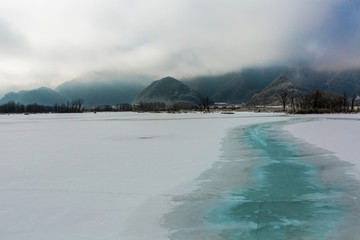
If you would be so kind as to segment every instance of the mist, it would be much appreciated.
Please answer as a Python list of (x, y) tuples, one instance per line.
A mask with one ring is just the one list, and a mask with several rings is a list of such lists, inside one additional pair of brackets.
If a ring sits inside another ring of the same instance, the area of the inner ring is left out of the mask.
[(360, 49), (357, 45), (360, 41), (360, 2), (353, 0), (296, 0), (292, 1), (282, 0), (271, 1), (249, 0), (238, 1), (198, 0), (194, 1), (186, 0), (167, 1), (163, 0), (127, 0), (123, 1), (109, 0), (50, 1), (42, 0), (29, 1), (11, 0), (2, 0), (0, 4), (0, 91), (7, 89), (38, 87), (44, 85), (54, 88), (64, 82), (94, 73), (103, 72), (115, 72), (125, 76), (133, 76), (146, 75), (156, 79), (169, 75), (179, 78), (210, 74), (220, 74), (253, 66), (283, 65), (290, 66), (303, 66), (315, 68), (336, 70), (360, 67)]

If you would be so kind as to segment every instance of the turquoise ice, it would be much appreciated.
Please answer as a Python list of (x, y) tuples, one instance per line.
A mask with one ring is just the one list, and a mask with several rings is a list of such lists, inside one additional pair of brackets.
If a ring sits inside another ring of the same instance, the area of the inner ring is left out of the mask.
[(219, 225), (225, 227), (220, 233), (227, 239), (303, 239), (318, 239), (331, 234), (341, 220), (343, 213), (344, 207), (336, 201), (341, 191), (337, 186), (327, 185), (321, 182), (319, 178), (319, 171), (318, 166), (306, 163), (301, 159), (307, 157), (291, 142), (279, 137), (278, 129), (272, 124), (266, 124), (248, 128), (244, 132), (244, 139), (249, 148), (253, 148), (258, 159), (252, 170), (252, 177), (251, 186), (234, 192), (225, 197), (226, 200), (222, 202), (206, 216), (208, 221), (215, 225)]
[(346, 164), (335, 158), (332, 154), (307, 145), (287, 135), (282, 129), (284, 122), (279, 123), (270, 123), (232, 129), (224, 140), (223, 147), (224, 154), (219, 162), (211, 169), (200, 176), (201, 183), (199, 189), (185, 196), (179, 196), (178, 201), (182, 203), (171, 213), (167, 215), (167, 226), (174, 230), (171, 239), (214, 239), (279, 240), (284, 239), (288, 240), (349, 239), (357, 239), (359, 229), (351, 222), (360, 220), (360, 209), (356, 199), (359, 197), (358, 182), (345, 174)]

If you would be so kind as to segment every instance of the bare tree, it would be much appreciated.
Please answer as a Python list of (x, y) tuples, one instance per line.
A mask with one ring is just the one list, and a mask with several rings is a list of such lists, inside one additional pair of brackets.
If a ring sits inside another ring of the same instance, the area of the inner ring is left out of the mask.
[(293, 95), (290, 96), (290, 100), (292, 111), (292, 113), (295, 113), (295, 99)]
[(213, 103), (213, 101), (208, 97), (203, 97), (201, 100), (201, 106), (202, 106), (204, 110), (205, 112), (205, 110), (209, 112), (210, 111), (210, 107)]
[(70, 112), (70, 101), (68, 100), (66, 104), (66, 108), (65, 106), (66, 112)]
[(76, 108), (77, 104), (77, 99), (72, 99), (71, 104), (71, 112), (74, 112), (77, 107)]
[(80, 98), (79, 97), (77, 101), (78, 105), (78, 110), (80, 113), (81, 109), (81, 108), (84, 102), (84, 100)]
[(348, 111), (348, 108), (349, 104), (346, 92), (344, 90), (343, 99), (343, 111), (346, 112)]
[(278, 94), (278, 97), (283, 107), (283, 111), (287, 110), (286, 109), (286, 105), (287, 101), (288, 100), (290, 96), (290, 91), (289, 93), (288, 89), (284, 88), (280, 90)]
[(352, 95), (351, 102), (351, 112), (354, 112), (355, 101), (357, 96), (355, 93)]
[(312, 94), (313, 105), (313, 109), (317, 110), (319, 106), (320, 99), (322, 96), (322, 94), (320, 89), (316, 89)]
[(300, 96), (296, 98), (295, 99), (296, 107), (302, 109), (304, 109), (305, 105), (305, 98), (304, 96)]
[(71, 112), (80, 112), (84, 101), (82, 100), (84, 99), (78, 98), (74, 98), (76, 99), (72, 99), (71, 104)]

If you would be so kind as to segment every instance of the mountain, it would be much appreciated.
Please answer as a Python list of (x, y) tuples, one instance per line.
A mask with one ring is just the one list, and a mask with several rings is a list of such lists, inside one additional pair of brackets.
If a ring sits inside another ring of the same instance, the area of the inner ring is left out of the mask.
[(25, 104), (37, 103), (44, 105), (52, 105), (56, 103), (65, 103), (79, 97), (84, 100), (84, 106), (113, 105), (121, 103), (129, 103), (143, 101), (162, 101), (170, 103), (177, 101), (187, 101), (197, 105), (199, 103), (200, 95), (208, 97), (215, 102), (240, 103), (246, 103), (250, 101), (254, 94), (258, 94), (279, 76), (286, 76), (295, 84), (307, 90), (321, 89), (322, 91), (332, 92), (343, 95), (344, 91), (350, 99), (354, 94), (360, 94), (360, 69), (352, 69), (339, 71), (317, 70), (309, 68), (281, 67), (246, 68), (238, 72), (229, 73), (221, 75), (204, 76), (187, 79), (182, 82), (170, 77), (165, 78), (154, 82), (146, 88), (152, 79), (148, 76), (128, 76), (117, 73), (105, 72), (100, 72), (86, 75), (62, 84), (55, 89), (55, 91), (48, 88), (42, 88), (24, 91), (7, 93), (4, 97), (0, 99), (0, 105), (10, 101), (19, 102)]
[(84, 105), (87, 106), (110, 105), (115, 105), (121, 103), (131, 103), (138, 94), (146, 87), (146, 83), (151, 81), (146, 77), (126, 77), (108, 74), (95, 74), (67, 82), (59, 85), (56, 89), (59, 93), (69, 99), (80, 98), (84, 100)]
[(12, 92), (8, 93), (2, 98), (0, 100), (0, 104), (4, 104), (10, 101), (12, 101), (16, 103), (21, 103), (25, 105), (36, 103), (42, 105), (52, 105), (61, 103), (65, 103), (67, 100), (66, 98), (57, 92), (49, 88), (43, 87), (40, 88), (32, 90), (26, 90), (20, 91), (16, 93)]
[(200, 94), (192, 90), (187, 86), (183, 83), (176, 79), (171, 77), (165, 77), (165, 78), (155, 81), (142, 91), (135, 99), (133, 103), (136, 104), (142, 102), (165, 102), (166, 104), (170, 104), (176, 102), (183, 101), (192, 103), (196, 105), (200, 103), (201, 98)]
[(359, 92), (360, 88), (360, 69), (350, 69), (338, 71), (324, 70), (319, 70), (308, 68), (285, 68), (280, 74), (285, 75), (295, 83), (309, 90), (320, 89), (324, 91), (337, 93), (342, 95), (345, 91), (349, 97), (354, 94)]
[(267, 67), (249, 68), (237, 72), (214, 76), (203, 76), (194, 78), (186, 79), (185, 83), (191, 88), (204, 96), (208, 96), (216, 102), (239, 103), (250, 101), (253, 95), (260, 92), (275, 79), (279, 76), (287, 76), (296, 85), (308, 90), (313, 90), (318, 88), (325, 91), (341, 94), (346, 92), (349, 97), (360, 91), (360, 69), (352, 69), (339, 71), (319, 70), (308, 68), (284, 67)]
[(11, 101), (18, 102), (26, 105), (27, 104), (35, 103), (43, 105), (52, 105), (62, 103), (80, 98), (84, 101), (84, 106), (115, 105), (121, 103), (131, 103), (138, 93), (142, 91), (150, 81), (150, 77), (146, 76), (127, 76), (116, 73), (102, 72), (85, 75), (74, 80), (66, 82), (60, 85), (54, 90), (47, 88), (41, 88), (33, 90), (24, 90), (16, 93), (12, 92), (7, 93), (0, 101), (0, 105)]
[(240, 72), (236, 72), (215, 76), (203, 76), (191, 79), (184, 81), (190, 88), (198, 92), (204, 96), (208, 96), (215, 102), (240, 103), (249, 101), (253, 94), (259, 92), (264, 88), (274, 79), (279, 75), (278, 69), (274, 68), (250, 68), (244, 70)]
[(285, 89), (292, 94), (292, 95), (297, 96), (301, 95), (305, 93), (305, 89), (299, 87), (291, 81), (285, 76), (281, 76), (277, 78), (272, 82), (264, 89), (259, 93), (254, 95), (250, 100), (248, 104), (252, 106), (257, 105), (279, 105), (281, 104), (279, 98), (279, 92), (283, 89)]

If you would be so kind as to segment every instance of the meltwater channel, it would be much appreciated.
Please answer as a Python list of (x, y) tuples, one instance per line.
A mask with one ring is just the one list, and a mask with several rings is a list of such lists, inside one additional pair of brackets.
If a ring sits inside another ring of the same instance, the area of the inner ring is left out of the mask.
[(193, 193), (174, 199), (180, 203), (173, 211), (165, 216), (166, 226), (173, 231), (169, 239), (244, 239), (274, 240), (284, 239), (288, 240), (323, 239), (358, 239), (359, 231), (354, 223), (360, 220), (358, 182), (345, 172), (351, 166), (337, 159), (331, 153), (315, 148), (289, 136), (281, 129), (286, 122), (260, 124), (246, 127), (231, 129), (223, 143), (223, 156), (212, 168), (201, 175), (199, 179), (199, 188)]

